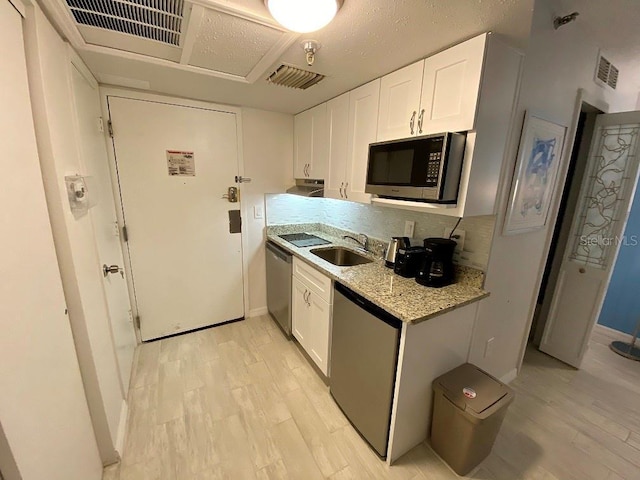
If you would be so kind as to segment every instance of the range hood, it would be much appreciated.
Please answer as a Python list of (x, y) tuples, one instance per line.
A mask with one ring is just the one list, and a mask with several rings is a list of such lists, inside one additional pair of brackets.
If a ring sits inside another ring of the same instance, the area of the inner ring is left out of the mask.
[(287, 190), (286, 193), (298, 195), (308, 197), (324, 197), (324, 180), (300, 179), (296, 179), (296, 184), (292, 187)]

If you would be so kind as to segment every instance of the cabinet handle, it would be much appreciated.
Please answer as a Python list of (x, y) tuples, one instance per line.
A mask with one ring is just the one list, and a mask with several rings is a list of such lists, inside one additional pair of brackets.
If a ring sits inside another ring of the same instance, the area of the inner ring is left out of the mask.
[(303, 168), (303, 174), (306, 178), (308, 176), (307, 173), (307, 165), (309, 164), (305, 164)]
[(344, 193), (345, 199), (348, 199), (347, 190), (347, 188), (349, 184), (350, 183), (346, 182), (344, 188)]
[(340, 192), (340, 197), (343, 198), (344, 198), (343, 193), (344, 182), (341, 182), (341, 185), (339, 190)]
[(414, 133), (415, 119), (417, 112), (415, 111), (414, 110), (410, 120), (410, 131), (413, 136)]
[(310, 175), (310, 164), (307, 164), (306, 167), (306, 176), (309, 177)]
[(423, 109), (422, 109), (419, 116), (418, 121), (418, 129), (419, 133), (422, 133), (423, 131), (423, 123), (425, 110)]

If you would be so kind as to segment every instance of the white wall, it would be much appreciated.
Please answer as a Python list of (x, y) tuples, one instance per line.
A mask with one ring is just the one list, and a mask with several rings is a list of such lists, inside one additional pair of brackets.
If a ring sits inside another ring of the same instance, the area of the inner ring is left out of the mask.
[(71, 214), (64, 181), (65, 175), (86, 174), (85, 167), (79, 155), (75, 137), (72, 94), (70, 88), (70, 61), (66, 44), (53, 28), (37, 5), (29, 7), (25, 32), (29, 77), (39, 154), (58, 261), (83, 380), (101, 458), (105, 464), (114, 462), (118, 458), (115, 446), (124, 397), (121, 386), (102, 282), (102, 276), (90, 214), (76, 218)]
[[(248, 237), (248, 251), (242, 252), (248, 260), (249, 286), (249, 309), (248, 316), (266, 314), (266, 281), (264, 248), (265, 234), (265, 219), (264, 194), (282, 192), (293, 183), (293, 115), (243, 108), (242, 113), (242, 124), (244, 168), (245, 176), (252, 178), (252, 183), (241, 184), (241, 197), (245, 211), (243, 226)], [(254, 218), (254, 206), (262, 207), (263, 219)]]
[[(508, 178), (503, 179), (499, 211), (485, 285), (491, 296), (480, 303), (476, 330), (470, 354), (470, 361), (499, 377), (513, 375), (520, 362), (524, 340), (528, 334), (558, 208), (559, 192), (563, 185), (569, 155), (564, 156), (555, 199), (545, 228), (535, 232), (513, 236), (501, 235), (520, 134), (520, 128), (516, 128), (509, 144), (511, 167), (506, 169)], [(618, 91), (606, 90), (596, 85), (593, 80), (598, 48), (580, 29), (579, 20), (557, 30), (553, 30), (553, 17), (567, 12), (556, 11), (557, 4), (551, 0), (536, 0), (528, 49), (526, 53), (522, 83), (516, 118), (520, 126), (526, 110), (533, 110), (568, 127), (567, 146), (571, 147), (570, 137), (578, 88), (584, 88), (588, 99), (602, 109), (608, 104), (610, 112), (633, 110), (637, 99), (637, 90), (621, 75)], [(495, 336), (492, 356), (484, 358), (485, 342)]]
[(71, 331), (65, 311), (65, 303), (43, 188), (29, 95), (20, 16), (6, 0), (0, 0), (0, 54), (3, 64), (0, 80), (0, 128), (3, 152), (0, 162), (3, 173), (0, 182), (0, 223), (2, 230), (0, 237), (0, 319), (0, 436), (0, 463), (7, 480), (99, 480), (103, 473), (83, 387)]

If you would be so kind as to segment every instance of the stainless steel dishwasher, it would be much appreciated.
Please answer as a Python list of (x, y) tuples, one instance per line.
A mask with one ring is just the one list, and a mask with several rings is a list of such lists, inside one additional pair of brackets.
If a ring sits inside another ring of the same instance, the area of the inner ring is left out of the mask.
[(266, 255), (267, 297), (267, 303), (268, 311), (289, 339), (291, 337), (292, 315), (291, 305), (292, 279), (292, 255), (271, 242), (267, 242), (265, 251)]
[(392, 404), (398, 356), (401, 321), (356, 293), (336, 282), (334, 294), (330, 378), (330, 393), (355, 428), (381, 457), (386, 457), (390, 425)]

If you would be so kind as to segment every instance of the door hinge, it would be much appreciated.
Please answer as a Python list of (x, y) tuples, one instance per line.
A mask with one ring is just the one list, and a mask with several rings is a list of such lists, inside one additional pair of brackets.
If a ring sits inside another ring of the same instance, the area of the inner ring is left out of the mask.
[(110, 137), (113, 138), (114, 136), (113, 129), (113, 125), (111, 120), (108, 120), (107, 122), (108, 132)]
[(126, 225), (122, 227), (122, 235), (124, 242), (128, 242), (128, 231)]
[(140, 321), (140, 316), (138, 315), (136, 315), (135, 320), (136, 326), (139, 330), (140, 329), (141, 319)]

